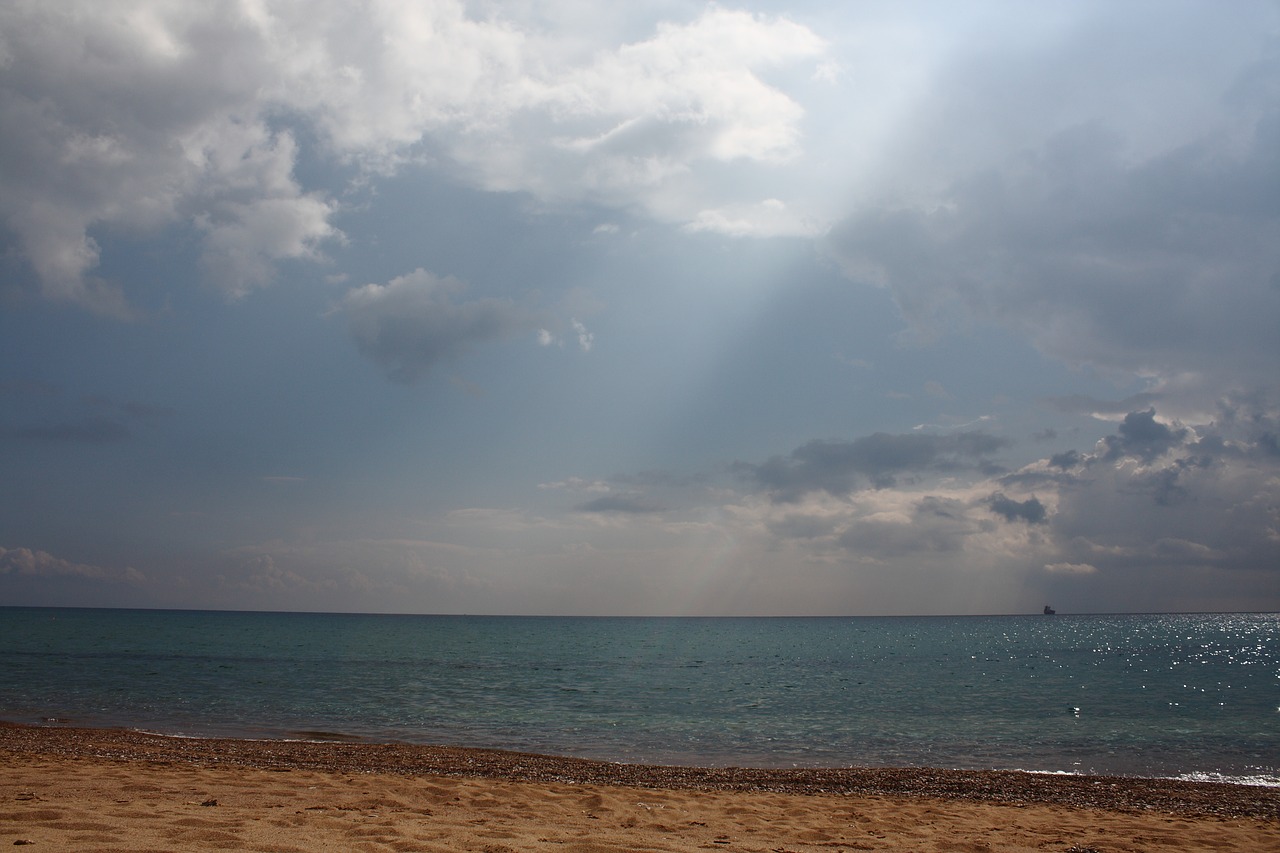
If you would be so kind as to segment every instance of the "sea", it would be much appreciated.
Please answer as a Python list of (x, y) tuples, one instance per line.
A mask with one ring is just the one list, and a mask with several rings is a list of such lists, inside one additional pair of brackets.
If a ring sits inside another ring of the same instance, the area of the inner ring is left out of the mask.
[(844, 618), (616, 618), (380, 615), (87, 609), (0, 608), (0, 719), (19, 723), (131, 728), (176, 736), (426, 743), (514, 750), (632, 763), (772, 767), (915, 766), (1181, 778), (1280, 786), (1280, 614), (1227, 614)]

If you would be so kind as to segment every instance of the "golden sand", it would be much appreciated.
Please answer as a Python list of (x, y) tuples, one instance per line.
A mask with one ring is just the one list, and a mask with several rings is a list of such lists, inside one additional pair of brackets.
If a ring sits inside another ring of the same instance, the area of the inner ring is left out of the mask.
[(756, 770), (634, 766), (513, 753), (395, 744), (312, 743), (171, 738), (126, 731), (0, 725), (0, 846), (27, 845), (34, 851), (169, 851), (221, 849), (255, 851), (688, 851), (1049, 851), (1059, 853), (1172, 850), (1280, 852), (1280, 789), (1157, 780), (931, 770)]

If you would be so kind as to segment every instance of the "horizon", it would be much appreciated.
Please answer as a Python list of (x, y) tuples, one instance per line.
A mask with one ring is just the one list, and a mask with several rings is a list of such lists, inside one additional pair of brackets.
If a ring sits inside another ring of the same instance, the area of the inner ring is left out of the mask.
[(96, 610), (140, 612), (258, 614), (263, 615), (374, 616), (441, 618), (596, 619), (674, 620), (679, 619), (729, 620), (734, 619), (906, 619), (929, 618), (950, 619), (1063, 616), (1209, 616), (1280, 615), (1280, 611), (1257, 610), (1235, 611), (1162, 611), (1140, 612), (1094, 611), (1045, 614), (1039, 611), (992, 613), (875, 613), (853, 614), (749, 614), (711, 615), (543, 613), (448, 613), (375, 611), (268, 610), (165, 607), (125, 607), (82, 605), (20, 605), (0, 604), (0, 609), (55, 610)]
[(1280, 8), (1268, 0), (1107, 3), (858, 3), (668, 0), (594, 9), (559, 0), (510, 5), (447, 0), (324, 5), (64, 1), (0, 7), (0, 567), (0, 602), (20, 604), (275, 611), (666, 615), (992, 613), (996, 612), (1280, 612), (1280, 60)]

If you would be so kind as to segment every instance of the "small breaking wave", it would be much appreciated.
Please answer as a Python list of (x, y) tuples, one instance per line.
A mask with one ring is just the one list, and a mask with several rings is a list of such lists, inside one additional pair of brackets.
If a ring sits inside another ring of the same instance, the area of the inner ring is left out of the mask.
[(1272, 774), (1258, 774), (1239, 776), (1231, 776), (1213, 772), (1191, 772), (1172, 777), (1183, 781), (1206, 782), (1264, 787), (1275, 787), (1280, 788), (1280, 776)]

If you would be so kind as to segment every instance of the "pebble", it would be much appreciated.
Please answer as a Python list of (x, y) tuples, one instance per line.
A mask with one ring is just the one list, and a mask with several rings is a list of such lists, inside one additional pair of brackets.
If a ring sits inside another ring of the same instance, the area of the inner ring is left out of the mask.
[(923, 797), (1018, 804), (1043, 803), (1121, 811), (1155, 810), (1172, 814), (1280, 819), (1280, 788), (1162, 779), (1052, 775), (1009, 771), (978, 771), (920, 768), (815, 768), (811, 769), (717, 768), (625, 764), (513, 752), (399, 743), (349, 743), (173, 738), (127, 730), (35, 727), (0, 722), (0, 767), (5, 755), (54, 756), (120, 761), (180, 763), (195, 766), (240, 767), (267, 770), (306, 770), (343, 774), (366, 773), (502, 779), (521, 782), (626, 786), (639, 788), (720, 791), (758, 791), (817, 796), (886, 796)]

